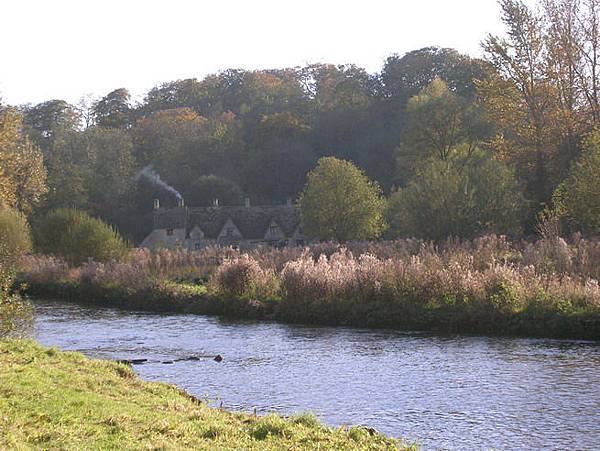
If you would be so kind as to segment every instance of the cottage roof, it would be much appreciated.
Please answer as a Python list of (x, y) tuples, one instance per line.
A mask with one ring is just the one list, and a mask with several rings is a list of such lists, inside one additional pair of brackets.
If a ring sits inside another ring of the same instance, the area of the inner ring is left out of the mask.
[(200, 227), (207, 239), (216, 239), (228, 219), (232, 220), (245, 239), (263, 239), (270, 224), (274, 221), (280, 226), (286, 237), (292, 237), (299, 224), (297, 209), (293, 206), (283, 205), (279, 206), (226, 207), (192, 208), (188, 209), (187, 227), (191, 229), (195, 226)]
[(180, 229), (186, 227), (186, 207), (177, 207), (165, 210), (158, 210), (154, 212), (154, 229)]

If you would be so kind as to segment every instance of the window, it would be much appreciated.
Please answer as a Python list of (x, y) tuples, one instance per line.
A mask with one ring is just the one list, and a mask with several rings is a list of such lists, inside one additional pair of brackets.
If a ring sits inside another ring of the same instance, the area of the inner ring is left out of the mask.
[(195, 248), (196, 250), (200, 250), (202, 247), (201, 242), (196, 242), (195, 244)]
[(232, 227), (228, 227), (226, 230), (226, 236), (229, 237), (233, 237), (234, 233), (234, 229)]
[(174, 234), (174, 230), (172, 229), (167, 229), (166, 232), (167, 236), (172, 236)]
[(271, 225), (269, 228), (270, 235), (271, 234), (277, 234), (279, 230), (279, 227), (276, 225)]
[(296, 240), (296, 245), (299, 246), (304, 246), (304, 240)]

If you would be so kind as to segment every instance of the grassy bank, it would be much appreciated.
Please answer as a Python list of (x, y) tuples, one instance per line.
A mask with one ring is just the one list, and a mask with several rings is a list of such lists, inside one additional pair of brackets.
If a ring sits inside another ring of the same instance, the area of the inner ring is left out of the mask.
[(208, 249), (201, 252), (135, 250), (125, 262), (105, 264), (87, 263), (78, 268), (70, 268), (56, 259), (45, 257), (30, 257), (23, 261), (21, 278), (30, 294), (129, 309), (213, 314), (251, 318), (266, 318), (299, 323), (429, 330), (451, 332), (587, 339), (600, 340), (600, 242), (576, 237), (569, 241), (558, 239), (511, 243), (501, 237), (489, 236), (470, 242), (449, 241), (437, 246), (413, 239), (383, 243), (352, 243), (344, 247), (324, 244), (302, 249), (260, 249), (247, 253), (239, 253), (230, 249)]
[(368, 431), (363, 428), (326, 428), (308, 414), (285, 419), (275, 415), (257, 417), (210, 408), (170, 385), (144, 382), (137, 378), (130, 368), (118, 363), (88, 359), (77, 353), (66, 353), (42, 347), (30, 341), (4, 340), (0, 342), (0, 449), (271, 449), (392, 449), (403, 448), (399, 443)]

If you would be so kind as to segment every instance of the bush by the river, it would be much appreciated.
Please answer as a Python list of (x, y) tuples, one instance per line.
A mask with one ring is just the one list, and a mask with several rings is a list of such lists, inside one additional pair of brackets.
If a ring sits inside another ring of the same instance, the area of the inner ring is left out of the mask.
[(14, 210), (6, 208), (0, 208), (0, 262), (6, 262), (12, 260), (21, 255), (31, 250), (31, 237), (29, 225), (24, 215)]
[(29, 226), (25, 217), (20, 213), (12, 209), (0, 208), (0, 337), (21, 332), (31, 323), (31, 305), (11, 290), (15, 273), (14, 265), (17, 259), (31, 249), (31, 239)]
[(100, 220), (92, 217), (85, 212), (74, 209), (61, 208), (52, 211), (35, 224), (34, 233), (34, 242), (36, 251), (46, 254), (60, 257), (72, 265), (78, 265), (90, 259), (100, 262), (106, 262), (122, 258), (127, 252), (128, 246), (126, 242), (114, 228)]
[(411, 182), (391, 195), (388, 203), (387, 218), (390, 225), (389, 235), (397, 237), (411, 236), (439, 240), (449, 236), (472, 237), (484, 232), (509, 233), (517, 234), (526, 212), (527, 205), (517, 180), (511, 170), (501, 163), (483, 154), (476, 153), (467, 160), (455, 159), (448, 161), (434, 161), (425, 166)]
[(600, 240), (588, 240), (575, 235), (568, 241), (561, 238), (511, 243), (505, 237), (491, 235), (470, 241), (450, 240), (437, 245), (419, 240), (400, 240), (385, 242), (353, 242), (343, 246), (324, 242), (305, 248), (270, 249), (262, 248), (243, 253), (230, 249), (207, 248), (203, 251), (163, 250), (154, 252), (139, 249), (133, 250), (125, 263), (87, 263), (72, 269), (60, 260), (42, 257), (27, 257), (23, 262), (22, 279), (29, 284), (32, 292), (130, 308), (228, 314), (246, 317), (272, 317), (285, 321), (339, 325), (402, 328), (463, 332), (600, 339)]

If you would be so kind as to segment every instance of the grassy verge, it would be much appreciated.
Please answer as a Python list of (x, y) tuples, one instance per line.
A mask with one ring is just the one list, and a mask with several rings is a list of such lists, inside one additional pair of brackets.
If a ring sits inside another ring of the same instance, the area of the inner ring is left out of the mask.
[(362, 428), (329, 428), (322, 425), (313, 417), (305, 414), (287, 419), (274, 415), (259, 417), (238, 413), (232, 413), (208, 407), (171, 385), (145, 382), (136, 377), (129, 367), (113, 362), (88, 359), (78, 353), (66, 353), (42, 347), (32, 341), (14, 340), (1, 340), (0, 345), (0, 449), (291, 449), (413, 449)]

